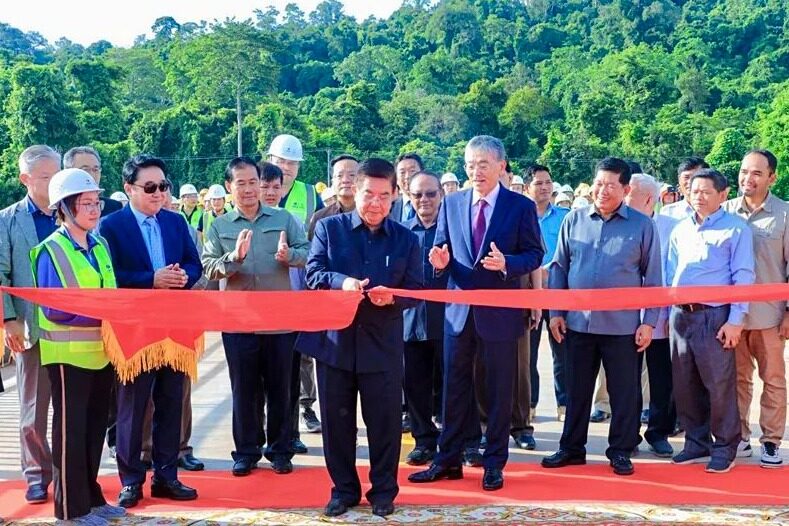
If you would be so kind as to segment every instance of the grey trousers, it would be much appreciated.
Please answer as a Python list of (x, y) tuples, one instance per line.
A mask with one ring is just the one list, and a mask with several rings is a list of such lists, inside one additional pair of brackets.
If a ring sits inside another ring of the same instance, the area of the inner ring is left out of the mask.
[[(316, 401), (317, 397), (317, 393), (315, 377), (315, 368), (314, 359), (308, 355), (301, 354), (300, 371), (300, 382), (301, 386), (300, 397), (300, 405), (304, 408), (311, 408)], [(296, 424), (298, 427), (298, 415), (296, 415)]]
[(693, 312), (686, 312), (676, 307), (672, 308), (670, 318), (670, 340), (674, 396), (679, 420), (685, 431), (684, 451), (690, 455), (722, 457), (731, 462), (735, 457), (738, 444), (742, 438), (737, 401), (735, 355), (734, 350), (725, 350), (716, 337), (718, 330), (726, 323), (729, 313), (729, 305)]
[(21, 467), (28, 486), (36, 484), (49, 485), (52, 481), (52, 453), (47, 439), (48, 413), (51, 400), (51, 386), (47, 370), (41, 364), (39, 344), (37, 342), (33, 347), (15, 355), (17, 382), (20, 405), (20, 445)]

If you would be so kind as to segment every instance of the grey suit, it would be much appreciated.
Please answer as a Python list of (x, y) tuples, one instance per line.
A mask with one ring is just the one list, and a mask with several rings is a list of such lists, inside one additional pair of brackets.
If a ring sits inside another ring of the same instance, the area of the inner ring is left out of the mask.
[[(35, 306), (19, 298), (3, 294), (3, 311), (5, 320), (16, 318), (23, 322), (25, 330), (25, 352), (15, 355), (17, 379), (20, 403), (20, 428), (21, 466), (28, 485), (39, 484), (48, 485), (52, 480), (52, 458), (47, 436), (48, 413), (51, 397), (50, 383), (46, 370), (40, 366), (39, 333)], [(34, 287), (29, 252), (38, 242), (34, 221), (23, 199), (0, 212), (0, 284), (7, 286), (24, 287)]]

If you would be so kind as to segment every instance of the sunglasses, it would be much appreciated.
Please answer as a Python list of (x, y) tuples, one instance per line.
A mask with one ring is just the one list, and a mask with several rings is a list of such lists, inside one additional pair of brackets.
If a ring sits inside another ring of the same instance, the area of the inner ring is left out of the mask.
[(172, 186), (170, 182), (165, 180), (157, 184), (157, 183), (150, 181), (145, 183), (145, 185), (133, 184), (132, 185), (143, 189), (144, 193), (149, 194), (155, 193), (157, 189), (162, 193), (166, 192), (171, 189)]
[(422, 198), (422, 197), (426, 197), (430, 199), (434, 199), (435, 198), (439, 195), (439, 191), (429, 191), (422, 193), (416, 192), (418, 193), (412, 193), (410, 194), (414, 199), (418, 200)]

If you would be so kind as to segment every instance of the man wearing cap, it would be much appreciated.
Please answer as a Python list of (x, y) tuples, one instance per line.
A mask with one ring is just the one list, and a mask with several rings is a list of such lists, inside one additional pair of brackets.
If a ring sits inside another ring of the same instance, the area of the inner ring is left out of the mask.
[[(52, 457), (47, 435), (48, 412), (51, 398), (51, 385), (46, 371), (41, 367), (39, 339), (40, 332), (34, 305), (19, 298), (3, 294), (3, 306), (5, 337), (5, 346), (14, 353), (20, 405), (20, 451), (22, 471), (28, 487), (25, 498), (30, 503), (46, 503), (49, 485), (52, 480)], [(49, 146), (35, 145), (24, 150), (19, 158), (20, 181), (27, 189), (27, 194), (23, 199), (0, 212), (0, 286), (33, 287), (33, 277), (29, 256), (30, 250), (52, 234), (57, 228), (54, 213), (49, 208), (48, 184), (51, 178), (60, 168), (61, 156)]]
[(118, 191), (111, 194), (110, 199), (111, 199), (118, 202), (123, 206), (127, 206), (125, 205), (128, 204), (128, 196), (122, 192)]
[(195, 186), (191, 184), (185, 184), (180, 187), (179, 196), (181, 204), (179, 212), (196, 231), (203, 213), (198, 204), (198, 192)]
[(454, 173), (448, 172), (441, 177), (441, 185), (445, 195), (448, 195), (458, 191), (459, 189), (459, 182), (457, 177)]
[(525, 193), (524, 192), (524, 180), (521, 176), (517, 175), (513, 175), (511, 180), (509, 189), (514, 192), (521, 194)]
[(306, 225), (316, 211), (324, 207), (319, 194), (313, 185), (297, 180), (301, 162), (303, 161), (303, 149), (300, 140), (292, 135), (284, 134), (276, 136), (270, 146), (268, 152), (269, 162), (277, 166), (282, 170), (284, 178), (283, 183), (283, 196), (279, 206), (289, 211)]
[[(63, 168), (79, 168), (89, 173), (94, 179), (97, 185), (100, 184), (102, 172), (101, 161), (99, 154), (95, 149), (89, 146), (80, 146), (72, 148), (65, 153), (63, 157)], [(101, 195), (100, 199), (102, 203), (101, 217), (104, 217), (123, 208), (123, 205), (112, 199)]]

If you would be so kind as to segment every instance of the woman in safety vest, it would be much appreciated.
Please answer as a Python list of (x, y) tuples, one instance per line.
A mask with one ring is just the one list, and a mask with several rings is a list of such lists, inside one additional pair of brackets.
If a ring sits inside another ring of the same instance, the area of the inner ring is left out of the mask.
[[(79, 525), (100, 526), (109, 524), (107, 520), (123, 516), (125, 509), (107, 504), (97, 480), (108, 416), (111, 389), (114, 379), (114, 371), (105, 353), (101, 330), (101, 321), (45, 307), (38, 307), (41, 364), (46, 367), (51, 382), (53, 410), (52, 431), (52, 445), (55, 494), (55, 514), (58, 519)], [(44, 288), (116, 288), (116, 282), (109, 253), (102, 238), (94, 233), (101, 213), (100, 188), (88, 173), (79, 169), (66, 169), (55, 174), (49, 184), (50, 208), (55, 210), (61, 226), (30, 252), (36, 286)]]

